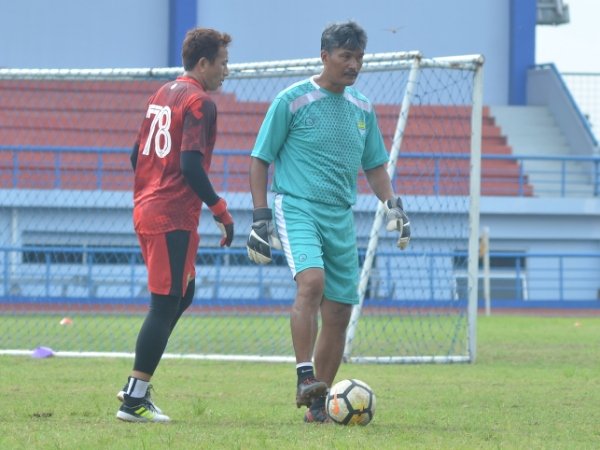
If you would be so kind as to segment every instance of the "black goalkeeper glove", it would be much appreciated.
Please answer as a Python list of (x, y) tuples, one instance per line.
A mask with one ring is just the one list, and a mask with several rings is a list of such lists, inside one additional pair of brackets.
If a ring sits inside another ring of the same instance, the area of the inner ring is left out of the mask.
[(252, 229), (247, 242), (247, 252), (250, 260), (258, 264), (267, 264), (271, 262), (272, 258), (271, 248), (281, 249), (281, 244), (273, 225), (272, 220), (272, 210), (269, 208), (258, 208), (253, 211), (253, 220)]
[(410, 222), (408, 217), (404, 211), (401, 199), (399, 197), (387, 200), (384, 204), (386, 208), (386, 229), (389, 231), (399, 231), (399, 238), (397, 242), (398, 247), (403, 250), (408, 246), (411, 237), (410, 226)]

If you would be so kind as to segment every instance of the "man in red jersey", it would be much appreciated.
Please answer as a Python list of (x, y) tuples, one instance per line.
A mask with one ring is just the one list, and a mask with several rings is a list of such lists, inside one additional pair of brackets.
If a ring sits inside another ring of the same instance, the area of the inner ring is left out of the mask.
[(132, 422), (167, 422), (171, 420), (152, 401), (150, 394), (150, 380), (161, 359), (171, 333), (181, 315), (192, 302), (195, 289), (195, 259), (199, 245), (198, 227), (202, 203), (206, 203), (222, 233), (221, 246), (230, 246), (234, 235), (233, 219), (228, 211), (226, 202), (216, 194), (208, 176), (217, 130), (217, 108), (206, 91), (218, 90), (227, 74), (229, 35), (211, 29), (198, 28), (188, 31), (183, 42), (182, 56), (185, 73), (175, 80), (164, 84), (148, 101), (146, 113), (131, 154), (131, 161), (135, 174), (133, 222), (148, 272), (148, 288), (151, 294), (150, 308), (137, 337), (133, 369), (124, 388), (116, 395), (122, 402), (116, 418)]

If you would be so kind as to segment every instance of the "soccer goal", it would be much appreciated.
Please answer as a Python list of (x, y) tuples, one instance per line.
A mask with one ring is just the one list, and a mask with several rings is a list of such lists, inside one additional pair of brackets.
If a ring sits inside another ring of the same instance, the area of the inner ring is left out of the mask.
[[(60, 356), (132, 356), (137, 334), (149, 303), (145, 271), (132, 226), (132, 175), (128, 157), (149, 96), (162, 83), (182, 73), (180, 68), (153, 69), (49, 70), (0, 69), (0, 109), (4, 111), (0, 134), (0, 325), (0, 354), (30, 354), (37, 347), (47, 347)], [(417, 52), (367, 54), (356, 87), (372, 100), (390, 156), (388, 171), (411, 219), (412, 241), (404, 252), (394, 247), (397, 236), (382, 229), (382, 210), (361, 172), (358, 176), (359, 194), (354, 210), (361, 269), (359, 305), (354, 309), (346, 343), (345, 360), (351, 362), (406, 363), (470, 362), (476, 358), (476, 333), (480, 163), (482, 116), (482, 58), (478, 55), (427, 59)], [(230, 75), (214, 98), (218, 107), (218, 135), (210, 175), (218, 192), (227, 199), (236, 223), (236, 237), (230, 249), (219, 248), (219, 233), (206, 210), (200, 223), (201, 247), (197, 257), (196, 297), (170, 339), (165, 357), (232, 360), (294, 361), (289, 326), (289, 312), (296, 290), (282, 254), (277, 253), (271, 265), (255, 266), (246, 257), (245, 241), (251, 225), (252, 205), (248, 184), (249, 153), (269, 103), (282, 88), (322, 70), (319, 58), (230, 65)]]

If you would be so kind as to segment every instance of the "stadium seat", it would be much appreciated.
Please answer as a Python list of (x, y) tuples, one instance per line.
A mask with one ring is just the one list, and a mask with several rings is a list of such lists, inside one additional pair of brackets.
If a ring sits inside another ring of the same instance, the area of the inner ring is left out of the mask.
[[(6, 107), (0, 113), (0, 125), (4, 147), (15, 147), (0, 154), (0, 187), (36, 188), (130, 190), (132, 185), (128, 154), (137, 132), (147, 98), (165, 80), (99, 81), (60, 81), (0, 80), (0, 91)], [(402, 143), (396, 183), (399, 192), (417, 195), (439, 194), (444, 195), (460, 195), (467, 192), (469, 164), (467, 157), (470, 146), (470, 110), (466, 107), (412, 105)], [(239, 101), (232, 93), (213, 94), (219, 113), (219, 129), (211, 171), (215, 187), (220, 190), (247, 191), (248, 158), (269, 102)], [(533, 191), (514, 159), (483, 159), (481, 195), (533, 195)], [(490, 113), (489, 108), (483, 108), (482, 154), (511, 156), (512, 151)], [(398, 119), (399, 105), (375, 105), (386, 147), (390, 148)], [(361, 193), (369, 190), (367, 183), (362, 178), (358, 185)], [(429, 156), (433, 151), (436, 161)]]

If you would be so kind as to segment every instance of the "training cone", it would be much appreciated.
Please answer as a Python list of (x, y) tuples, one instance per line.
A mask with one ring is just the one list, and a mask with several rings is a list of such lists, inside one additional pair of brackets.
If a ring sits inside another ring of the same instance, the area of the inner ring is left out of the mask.
[(35, 349), (34, 350), (32, 354), (33, 359), (34, 358), (46, 358), (54, 356), (54, 352), (51, 348), (47, 347), (40, 346)]

